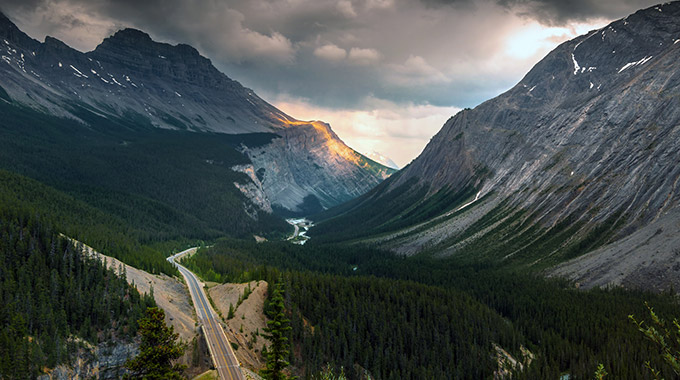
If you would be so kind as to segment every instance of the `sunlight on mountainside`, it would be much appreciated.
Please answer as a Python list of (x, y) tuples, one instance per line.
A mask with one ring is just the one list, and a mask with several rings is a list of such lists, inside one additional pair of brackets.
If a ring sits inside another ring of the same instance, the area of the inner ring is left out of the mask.
[(365, 168), (369, 166), (369, 163), (361, 158), (355, 151), (347, 146), (338, 138), (331, 133), (330, 128), (327, 124), (320, 121), (308, 121), (290, 120), (284, 117), (285, 118), (277, 118), (280, 122), (288, 126), (305, 126), (310, 125), (318, 131), (324, 140), (323, 144), (325, 144), (330, 152), (332, 152), (346, 160)]

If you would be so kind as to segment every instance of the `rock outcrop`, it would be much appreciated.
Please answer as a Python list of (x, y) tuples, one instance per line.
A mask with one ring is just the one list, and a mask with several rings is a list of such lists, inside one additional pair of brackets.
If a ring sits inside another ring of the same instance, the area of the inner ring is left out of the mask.
[(38, 380), (67, 380), (90, 379), (94, 378), (102, 380), (109, 379), (119, 379), (128, 372), (124, 367), (125, 363), (128, 359), (137, 355), (139, 351), (137, 343), (115, 343), (107, 342), (91, 348), (91, 351), (81, 350), (73, 364), (71, 366), (59, 365), (48, 374), (39, 376)]
[(250, 181), (246, 183), (235, 182), (234, 185), (255, 205), (261, 210), (268, 213), (272, 213), (273, 211), (271, 204), (263, 188), (261, 181), (257, 176), (253, 164), (247, 165), (239, 165), (232, 167), (233, 171), (241, 172), (247, 175), (250, 179)]
[(262, 187), (273, 206), (303, 214), (317, 212), (325, 208), (342, 203), (365, 193), (395, 171), (368, 159), (345, 145), (326, 123), (317, 121), (307, 122), (284, 119), (289, 128), (276, 132), (282, 137), (274, 139), (267, 145), (255, 148), (242, 147), (242, 151), (248, 156), (253, 163), (255, 171), (261, 176)]

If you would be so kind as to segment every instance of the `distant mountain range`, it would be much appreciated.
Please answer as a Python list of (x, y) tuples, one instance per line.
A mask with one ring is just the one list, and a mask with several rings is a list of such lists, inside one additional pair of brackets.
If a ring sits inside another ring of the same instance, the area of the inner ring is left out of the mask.
[(400, 169), (398, 165), (389, 157), (387, 157), (378, 152), (373, 151), (367, 154), (365, 156), (374, 161), (386, 166), (397, 170)]
[(488, 262), (511, 267), (532, 268), (571, 278), (585, 286), (612, 284), (644, 287), (657, 290), (680, 285), (680, 111), (680, 1), (645, 9), (562, 44), (546, 56), (511, 90), (472, 109), (465, 109), (449, 119), (416, 160), (363, 197), (316, 217), (320, 220), (331, 218), (333, 222), (319, 225), (311, 234), (329, 240), (367, 238), (404, 256), (419, 253), (456, 257), (463, 262)]
[(46, 37), (44, 44), (34, 40), (21, 31), (5, 16), (0, 13), (0, 97), (4, 103), (76, 122), (97, 129), (88, 119), (92, 115), (117, 122), (132, 130), (147, 130), (153, 128), (209, 134), (270, 134), (267, 144), (249, 144), (243, 141), (236, 148), (251, 161), (234, 169), (249, 174), (249, 178), (236, 186), (261, 210), (278, 209), (285, 213), (304, 213), (335, 205), (365, 193), (395, 171), (373, 161), (346, 146), (325, 123), (299, 121), (279, 110), (218, 70), (193, 47), (181, 44), (174, 46), (153, 41), (147, 33), (132, 29), (122, 30), (107, 38), (94, 51), (82, 53), (51, 37)]

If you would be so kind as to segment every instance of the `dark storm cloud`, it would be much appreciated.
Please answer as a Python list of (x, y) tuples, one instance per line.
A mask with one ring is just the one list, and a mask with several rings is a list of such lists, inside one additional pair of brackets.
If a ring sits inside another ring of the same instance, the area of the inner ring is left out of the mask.
[(51, 35), (82, 51), (94, 49), (104, 38), (125, 27), (132, 27), (147, 31), (156, 41), (191, 44), (229, 76), (252, 88), (266, 99), (288, 105), (310, 118), (327, 116), (343, 139), (366, 151), (376, 149), (390, 155), (402, 164), (413, 158), (447, 118), (459, 108), (471, 107), (510, 88), (545, 54), (561, 42), (654, 3), (656, 0), (261, 0), (0, 0), (0, 8), (23, 30), (36, 39)]
[[(573, 21), (585, 21), (597, 18), (613, 19), (622, 17), (639, 9), (648, 7), (657, 4), (660, 0), (495, 0), (497, 4), (512, 12), (534, 19), (546, 25), (557, 25), (561, 26)], [(472, 0), (420, 0), (425, 4), (431, 6), (456, 6), (469, 5)]]
[(0, 11), (7, 12), (5, 11), (20, 9), (28, 9), (32, 10), (36, 8), (41, 4), (45, 2), (44, 0), (3, 0), (0, 4)]
[(631, 13), (639, 9), (648, 7), (657, 3), (659, 0), (555, 0), (500, 0), (499, 4), (511, 10), (516, 10), (522, 14), (535, 19), (547, 25), (563, 25), (571, 21), (584, 21), (595, 18), (605, 18), (610, 19), (619, 18)]
[(230, 76), (266, 95), (275, 96), (281, 93), (310, 100), (318, 106), (338, 108), (367, 107), (363, 102), (366, 97), (377, 97), (396, 103), (411, 103), (461, 107), (475, 105), (509, 87), (530, 67), (530, 62), (510, 62), (502, 55), (506, 38), (522, 26), (517, 15), (525, 19), (535, 19), (546, 25), (561, 25), (573, 20), (620, 17), (651, 3), (643, 0), (425, 0), (419, 1), (399, 0), (29, 0), (2, 0), (0, 8), (19, 21), (29, 34), (40, 39), (45, 35), (53, 35), (82, 50), (91, 49), (105, 37), (121, 27), (135, 27), (150, 33), (154, 39), (174, 43), (187, 43), (197, 48)]

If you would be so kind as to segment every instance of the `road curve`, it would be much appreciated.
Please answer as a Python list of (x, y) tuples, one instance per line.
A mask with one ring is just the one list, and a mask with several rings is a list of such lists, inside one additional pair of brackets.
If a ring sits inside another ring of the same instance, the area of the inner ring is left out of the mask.
[(224, 332), (219, 322), (219, 318), (210, 305), (201, 284), (198, 279), (193, 273), (183, 266), (174, 261), (187, 253), (197, 250), (195, 248), (191, 248), (167, 258), (169, 262), (176, 266), (185, 279), (190, 292), (191, 297), (195, 307), (198, 319), (207, 341), (214, 365), (221, 379), (226, 380), (245, 380), (243, 373)]

